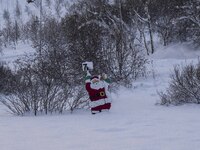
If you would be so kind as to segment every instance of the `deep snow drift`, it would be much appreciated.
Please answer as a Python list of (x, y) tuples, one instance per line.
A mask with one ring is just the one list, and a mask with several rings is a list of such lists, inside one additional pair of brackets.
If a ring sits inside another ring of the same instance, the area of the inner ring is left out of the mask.
[[(200, 105), (185, 105), (177, 107), (173, 106), (167, 107), (158, 105), (154, 105), (159, 101), (159, 97), (156, 92), (167, 88), (169, 80), (169, 75), (172, 71), (174, 65), (183, 65), (190, 62), (197, 63), (200, 52), (196, 51), (192, 53), (177, 45), (170, 46), (172, 47), (160, 49), (150, 59), (149, 57), (151, 63), (148, 66), (149, 76), (135, 82), (132, 89), (121, 88), (118, 94), (112, 94), (113, 100), (111, 111), (93, 115), (91, 115), (89, 110), (87, 111), (76, 111), (72, 114), (68, 113), (62, 115), (42, 116), (35, 117), (33, 116), (19, 117), (13, 116), (7, 113), (5, 107), (0, 105), (0, 149), (3, 150), (190, 150), (199, 150), (200, 144), (200, 120), (199, 116), (200, 112)], [(184, 49), (183, 53), (184, 56), (176, 52), (180, 49)], [(5, 58), (6, 53), (2, 56), (0, 56)], [(165, 50), (165, 54), (160, 52)], [(187, 53), (191, 55), (188, 57)]]

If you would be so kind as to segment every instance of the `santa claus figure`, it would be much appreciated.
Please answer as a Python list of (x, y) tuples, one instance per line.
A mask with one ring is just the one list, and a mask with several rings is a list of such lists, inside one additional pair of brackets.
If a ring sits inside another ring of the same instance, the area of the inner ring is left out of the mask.
[(102, 76), (90, 76), (92, 75), (88, 72), (87, 71), (86, 81), (85, 79), (86, 85), (86, 89), (89, 95), (90, 101), (91, 110), (92, 114), (96, 114), (97, 112), (101, 112), (103, 110), (109, 110), (111, 107), (111, 98), (108, 90), (110, 82), (106, 74), (102, 74)]

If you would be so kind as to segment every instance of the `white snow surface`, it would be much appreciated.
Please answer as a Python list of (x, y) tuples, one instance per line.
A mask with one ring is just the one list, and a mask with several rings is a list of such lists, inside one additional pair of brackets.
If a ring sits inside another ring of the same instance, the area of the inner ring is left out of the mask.
[[(67, 113), (60, 115), (36, 116), (27, 116), (21, 117), (10, 115), (4, 106), (0, 105), (0, 150), (199, 150), (200, 146), (200, 105), (194, 105), (194, 104), (179, 106), (165, 106), (155, 105), (159, 100), (159, 96), (157, 95), (157, 91), (164, 90), (168, 87), (169, 77), (174, 65), (184, 65), (191, 62), (195, 63), (198, 62), (198, 54), (184, 50), (184, 55), (175, 57), (177, 53), (177, 48), (182, 49), (183, 47), (177, 45), (175, 50), (173, 45), (167, 48), (165, 53), (161, 53), (162, 49), (157, 51), (154, 55), (149, 58), (152, 62), (148, 65), (149, 75), (147, 78), (136, 81), (132, 89), (120, 88), (117, 94), (112, 94), (113, 101), (111, 110), (108, 112), (103, 112), (92, 116), (89, 110), (79, 110), (72, 113), (73, 114)], [(21, 49), (13, 50), (13, 53), (20, 50)]]

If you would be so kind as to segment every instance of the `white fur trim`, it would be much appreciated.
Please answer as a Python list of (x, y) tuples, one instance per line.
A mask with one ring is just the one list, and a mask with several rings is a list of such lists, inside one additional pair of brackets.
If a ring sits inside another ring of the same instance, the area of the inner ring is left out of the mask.
[(102, 81), (98, 81), (100, 82), (92, 83), (92, 81), (90, 86), (92, 89), (96, 89), (97, 90), (101, 88), (104, 88), (104, 85)]
[(90, 101), (90, 107), (96, 107), (102, 105), (104, 105), (106, 103), (111, 103), (111, 99), (109, 98), (104, 98), (106, 99), (102, 99), (94, 101)]
[(91, 101), (90, 104), (91, 107), (96, 107), (102, 105), (106, 103), (105, 99), (99, 99), (101, 100)]

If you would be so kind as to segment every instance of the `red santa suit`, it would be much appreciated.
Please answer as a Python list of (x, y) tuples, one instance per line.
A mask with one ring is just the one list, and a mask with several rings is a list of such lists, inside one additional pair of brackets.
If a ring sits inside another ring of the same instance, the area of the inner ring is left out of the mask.
[[(101, 110), (109, 110), (111, 107), (111, 100), (108, 89), (109, 84), (109, 80), (107, 79), (103, 80), (99, 80), (97, 75), (91, 78), (92, 77), (88, 76), (86, 78), (86, 89), (89, 95), (90, 100), (91, 112), (93, 113), (97, 112), (101, 112)], [(95, 78), (100, 81), (94, 83), (92, 82), (94, 79)]]

